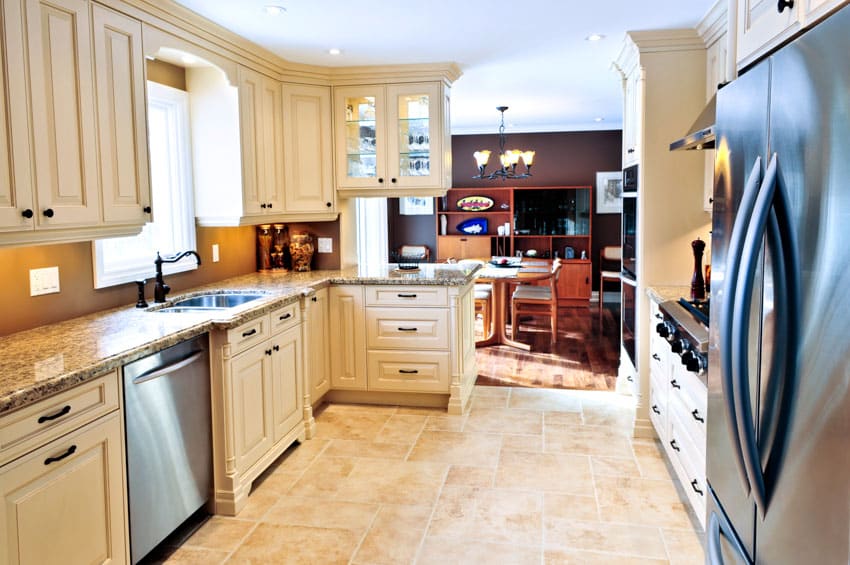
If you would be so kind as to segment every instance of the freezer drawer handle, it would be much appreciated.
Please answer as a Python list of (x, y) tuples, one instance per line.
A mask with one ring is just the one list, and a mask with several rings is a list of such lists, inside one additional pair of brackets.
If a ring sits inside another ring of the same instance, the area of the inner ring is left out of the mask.
[(661, 411), (659, 410), (657, 405), (652, 405), (651, 409), (652, 409), (653, 412), (659, 415), (661, 414)]
[(679, 451), (681, 451), (681, 449), (678, 445), (675, 439), (669, 441), (669, 443), (674, 450), (678, 452)]
[(705, 419), (700, 416), (699, 413), (698, 409), (694, 409), (691, 413), (694, 419), (699, 422), (701, 423), (705, 423)]
[(49, 465), (52, 463), (60, 461), (70, 456), (76, 452), (77, 446), (72, 444), (67, 450), (67, 451), (60, 455), (46, 458), (44, 461), (44, 465)]
[(42, 424), (48, 421), (54, 420), (70, 413), (71, 409), (71, 405), (66, 405), (53, 415), (39, 417), (37, 421), (38, 424)]
[(703, 490), (699, 489), (698, 486), (699, 484), (697, 479), (693, 479), (690, 484), (692, 488), (695, 492), (701, 496), (705, 496)]

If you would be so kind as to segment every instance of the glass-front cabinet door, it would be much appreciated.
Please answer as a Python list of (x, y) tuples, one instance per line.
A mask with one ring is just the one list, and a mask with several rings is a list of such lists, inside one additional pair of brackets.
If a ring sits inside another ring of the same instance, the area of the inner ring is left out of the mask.
[(439, 85), (434, 83), (416, 83), (387, 86), (388, 113), (386, 125), (389, 129), (387, 169), (391, 186), (408, 187), (433, 186), (439, 183), (442, 143), (439, 119), (442, 102)]
[(383, 188), (389, 183), (386, 172), (386, 137), (384, 133), (385, 103), (383, 86), (373, 87), (347, 87), (335, 89), (335, 114), (338, 121), (337, 132), (337, 176), (339, 186), (349, 188)]

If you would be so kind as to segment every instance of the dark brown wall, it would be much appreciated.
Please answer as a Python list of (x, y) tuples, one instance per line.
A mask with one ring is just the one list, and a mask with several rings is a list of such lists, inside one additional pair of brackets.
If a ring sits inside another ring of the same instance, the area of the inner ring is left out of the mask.
[[(470, 135), (452, 135), (453, 187), (488, 187), (589, 185), (595, 188), (596, 172), (621, 170), (621, 130), (610, 131), (508, 134), (508, 146), (537, 151), (531, 177), (521, 180), (497, 181), (475, 180), (471, 178), (477, 171), (472, 155), (476, 150), (488, 149), (493, 152), (488, 170), (492, 171), (498, 149), (498, 134)], [(404, 243), (421, 243), (430, 246), (433, 254), (436, 250), (436, 225), (434, 216), (398, 216), (398, 199), (391, 199), (388, 206), (390, 250)], [(591, 254), (594, 269), (593, 288), (598, 291), (598, 263), (599, 251), (604, 245), (620, 245), (620, 214), (595, 214), (595, 204), (592, 220), (593, 240)]]

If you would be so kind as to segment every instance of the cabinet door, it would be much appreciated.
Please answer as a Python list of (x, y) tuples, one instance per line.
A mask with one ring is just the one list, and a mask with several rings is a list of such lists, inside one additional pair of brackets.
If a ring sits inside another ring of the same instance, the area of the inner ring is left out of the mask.
[(335, 203), (332, 159), (328, 158), (332, 153), (331, 97), (329, 87), (284, 84), (282, 88), (283, 110), (285, 193), (284, 205), (286, 213), (335, 213)]
[(23, 230), (32, 229), (34, 225), (34, 215), (30, 169), (29, 132), (27, 123), (28, 107), (24, 76), (24, 54), (22, 40), (22, 6), (20, 2), (8, 1), (2, 4), (0, 15), (2, 19), (2, 36), (0, 40), (0, 103), (0, 229)]
[(128, 223), (142, 225), (151, 217), (145, 210), (151, 206), (147, 133), (144, 58), (141, 42), (142, 27), (140, 22), (93, 3), (92, 16), (99, 143), (104, 222), (109, 223)]
[(439, 83), (419, 83), (387, 86), (387, 173), (389, 177), (389, 188), (430, 187), (441, 186), (442, 180), (442, 136), (441, 117), (443, 100), (441, 96)]
[(272, 447), (274, 439), (272, 397), (272, 350), (268, 342), (264, 342), (240, 354), (230, 362), (233, 410), (234, 448), (238, 473), (243, 473)]
[(330, 327), (331, 372), (331, 384), (333, 388), (366, 390), (366, 354), (363, 286), (336, 286), (329, 289), (329, 313), (334, 322)]
[(310, 361), (309, 366), (310, 375), (307, 381), (310, 386), (310, 392), (311, 402), (314, 403), (330, 389), (330, 365), (328, 332), (330, 327), (329, 322), (329, 290), (325, 288), (317, 291), (314, 296), (310, 298), (310, 302), (308, 314), (309, 318), (307, 328), (308, 332)]
[(491, 255), (491, 237), (462, 236), (438, 236), (437, 251), (438, 256), (437, 261), (444, 261), (451, 257), (457, 259), (488, 259)]
[(562, 264), (558, 282), (558, 298), (559, 304), (566, 305), (578, 305), (587, 302), (591, 295), (591, 281), (592, 265), (590, 261), (570, 261)]
[(123, 458), (120, 414), (116, 411), (10, 463), (0, 470), (0, 494), (2, 498), (0, 509), (0, 561), (10, 564), (125, 563), (127, 559)]
[(386, 156), (387, 146), (385, 120), (385, 92), (382, 86), (348, 87), (336, 88), (334, 92), (334, 105), (337, 157), (337, 185), (343, 188), (368, 188), (383, 189), (389, 185), (386, 168)]
[(640, 138), (642, 103), (641, 105), (642, 73), (640, 66), (636, 66), (626, 79), (624, 97), (625, 102), (623, 124), (623, 154), (622, 159), (624, 167), (638, 162), (640, 155)]
[(261, 91), (262, 105), (261, 120), (263, 127), (262, 144), (259, 149), (263, 154), (263, 169), (261, 191), (264, 196), (267, 214), (279, 214), (284, 212), (284, 170), (283, 161), (284, 153), (283, 130), (283, 111), (281, 83), (263, 76)]
[(98, 224), (100, 217), (98, 162), (92, 64), (91, 31), (88, 2), (84, 0), (26, 0), (26, 46), (29, 54), (28, 61), (35, 170), (35, 180), (38, 205), (35, 215), (37, 226), (44, 228)]
[(760, 55), (778, 44), (800, 29), (800, 2), (793, 3), (792, 7), (779, 11), (776, 0), (738, 0), (736, 59), (739, 68), (754, 62)]
[(274, 442), (278, 441), (297, 426), (303, 422), (302, 408), (303, 404), (303, 365), (301, 331), (300, 326), (296, 326), (271, 339), (269, 343), (272, 349), (272, 396), (273, 434)]

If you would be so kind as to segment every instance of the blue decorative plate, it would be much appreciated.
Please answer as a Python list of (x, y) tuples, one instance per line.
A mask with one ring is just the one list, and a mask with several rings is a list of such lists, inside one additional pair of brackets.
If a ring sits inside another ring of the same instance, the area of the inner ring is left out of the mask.
[(487, 233), (488, 225), (488, 220), (485, 218), (470, 218), (458, 224), (455, 228), (460, 232), (471, 235), (484, 235)]

